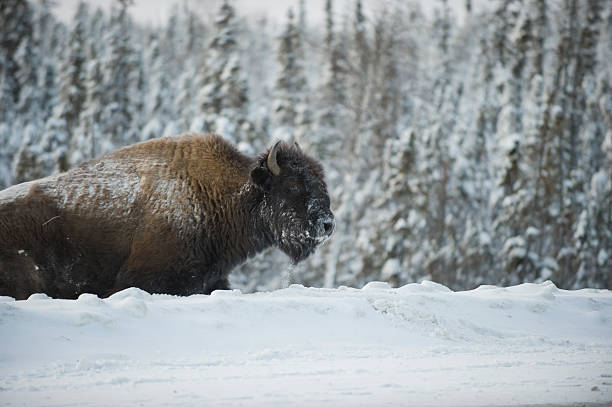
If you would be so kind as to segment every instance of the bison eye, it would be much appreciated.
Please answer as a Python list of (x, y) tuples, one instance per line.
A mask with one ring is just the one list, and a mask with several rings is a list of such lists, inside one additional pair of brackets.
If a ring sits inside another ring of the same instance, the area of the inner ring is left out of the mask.
[(289, 189), (290, 189), (290, 192), (296, 194), (300, 192), (300, 188), (296, 185), (291, 185)]

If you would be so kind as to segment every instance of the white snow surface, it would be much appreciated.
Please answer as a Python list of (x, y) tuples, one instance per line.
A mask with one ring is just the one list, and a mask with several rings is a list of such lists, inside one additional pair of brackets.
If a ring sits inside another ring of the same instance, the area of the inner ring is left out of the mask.
[(337, 289), (306, 288), (297, 284), (274, 292), (243, 294), (238, 290), (186, 297), (152, 295), (132, 287), (103, 300), (87, 293), (74, 300), (57, 300), (38, 293), (23, 302), (0, 296), (0, 405), (27, 406), (367, 406), (508, 406), (542, 404), (569, 405), (579, 402), (607, 403), (612, 400), (612, 291), (588, 289), (573, 291), (559, 290), (550, 282), (507, 287), (482, 286), (472, 291), (454, 292), (436, 283), (426, 281), (393, 289), (385, 283), (373, 282), (360, 289), (341, 287)]

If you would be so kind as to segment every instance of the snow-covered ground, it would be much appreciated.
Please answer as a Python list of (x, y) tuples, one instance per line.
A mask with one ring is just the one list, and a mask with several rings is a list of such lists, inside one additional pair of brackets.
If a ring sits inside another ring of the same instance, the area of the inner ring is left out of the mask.
[(612, 291), (600, 290), (563, 291), (551, 283), (529, 284), (506, 288), (486, 286), (467, 292), (453, 292), (435, 283), (425, 282), (392, 289), (384, 283), (371, 283), (362, 289), (319, 289), (296, 286), (268, 293), (242, 294), (238, 291), (218, 291), (209, 296), (176, 297), (150, 294), (132, 287), (106, 299), (84, 294), (76, 301), (51, 299), (40, 293), (23, 302), (2, 297), (0, 303), (0, 405), (55, 406), (120, 406), (124, 405), (239, 406), (460, 406), (595, 403), (612, 401)]

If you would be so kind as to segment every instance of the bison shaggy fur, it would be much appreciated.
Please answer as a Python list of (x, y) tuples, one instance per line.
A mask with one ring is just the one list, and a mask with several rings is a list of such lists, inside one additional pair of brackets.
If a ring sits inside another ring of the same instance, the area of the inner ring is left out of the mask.
[(38, 180), (19, 184), (0, 192), (0, 294), (21, 299), (38, 292), (61, 298), (75, 298), (84, 292), (104, 296), (134, 285), (149, 292), (187, 295), (229, 288), (228, 275), (233, 267), (270, 246), (277, 246), (296, 263), (304, 259), (333, 232), (334, 221), (321, 165), (302, 151), (296, 143), (279, 143), (257, 157), (245, 156), (219, 136), (188, 134), (183, 136), (161, 138), (132, 145), (59, 174)]

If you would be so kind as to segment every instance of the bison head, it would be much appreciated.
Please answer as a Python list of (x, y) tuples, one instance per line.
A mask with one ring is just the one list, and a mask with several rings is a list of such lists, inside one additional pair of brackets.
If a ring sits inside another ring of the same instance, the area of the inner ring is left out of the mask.
[(288, 255), (294, 263), (298, 263), (314, 251), (317, 246), (331, 236), (334, 228), (334, 217), (330, 208), (330, 201), (326, 186), (322, 167), (318, 162), (302, 152), (297, 143), (291, 144), (278, 141), (268, 152), (259, 157), (258, 164), (251, 172), (251, 180), (262, 192), (261, 213), (277, 246)]

